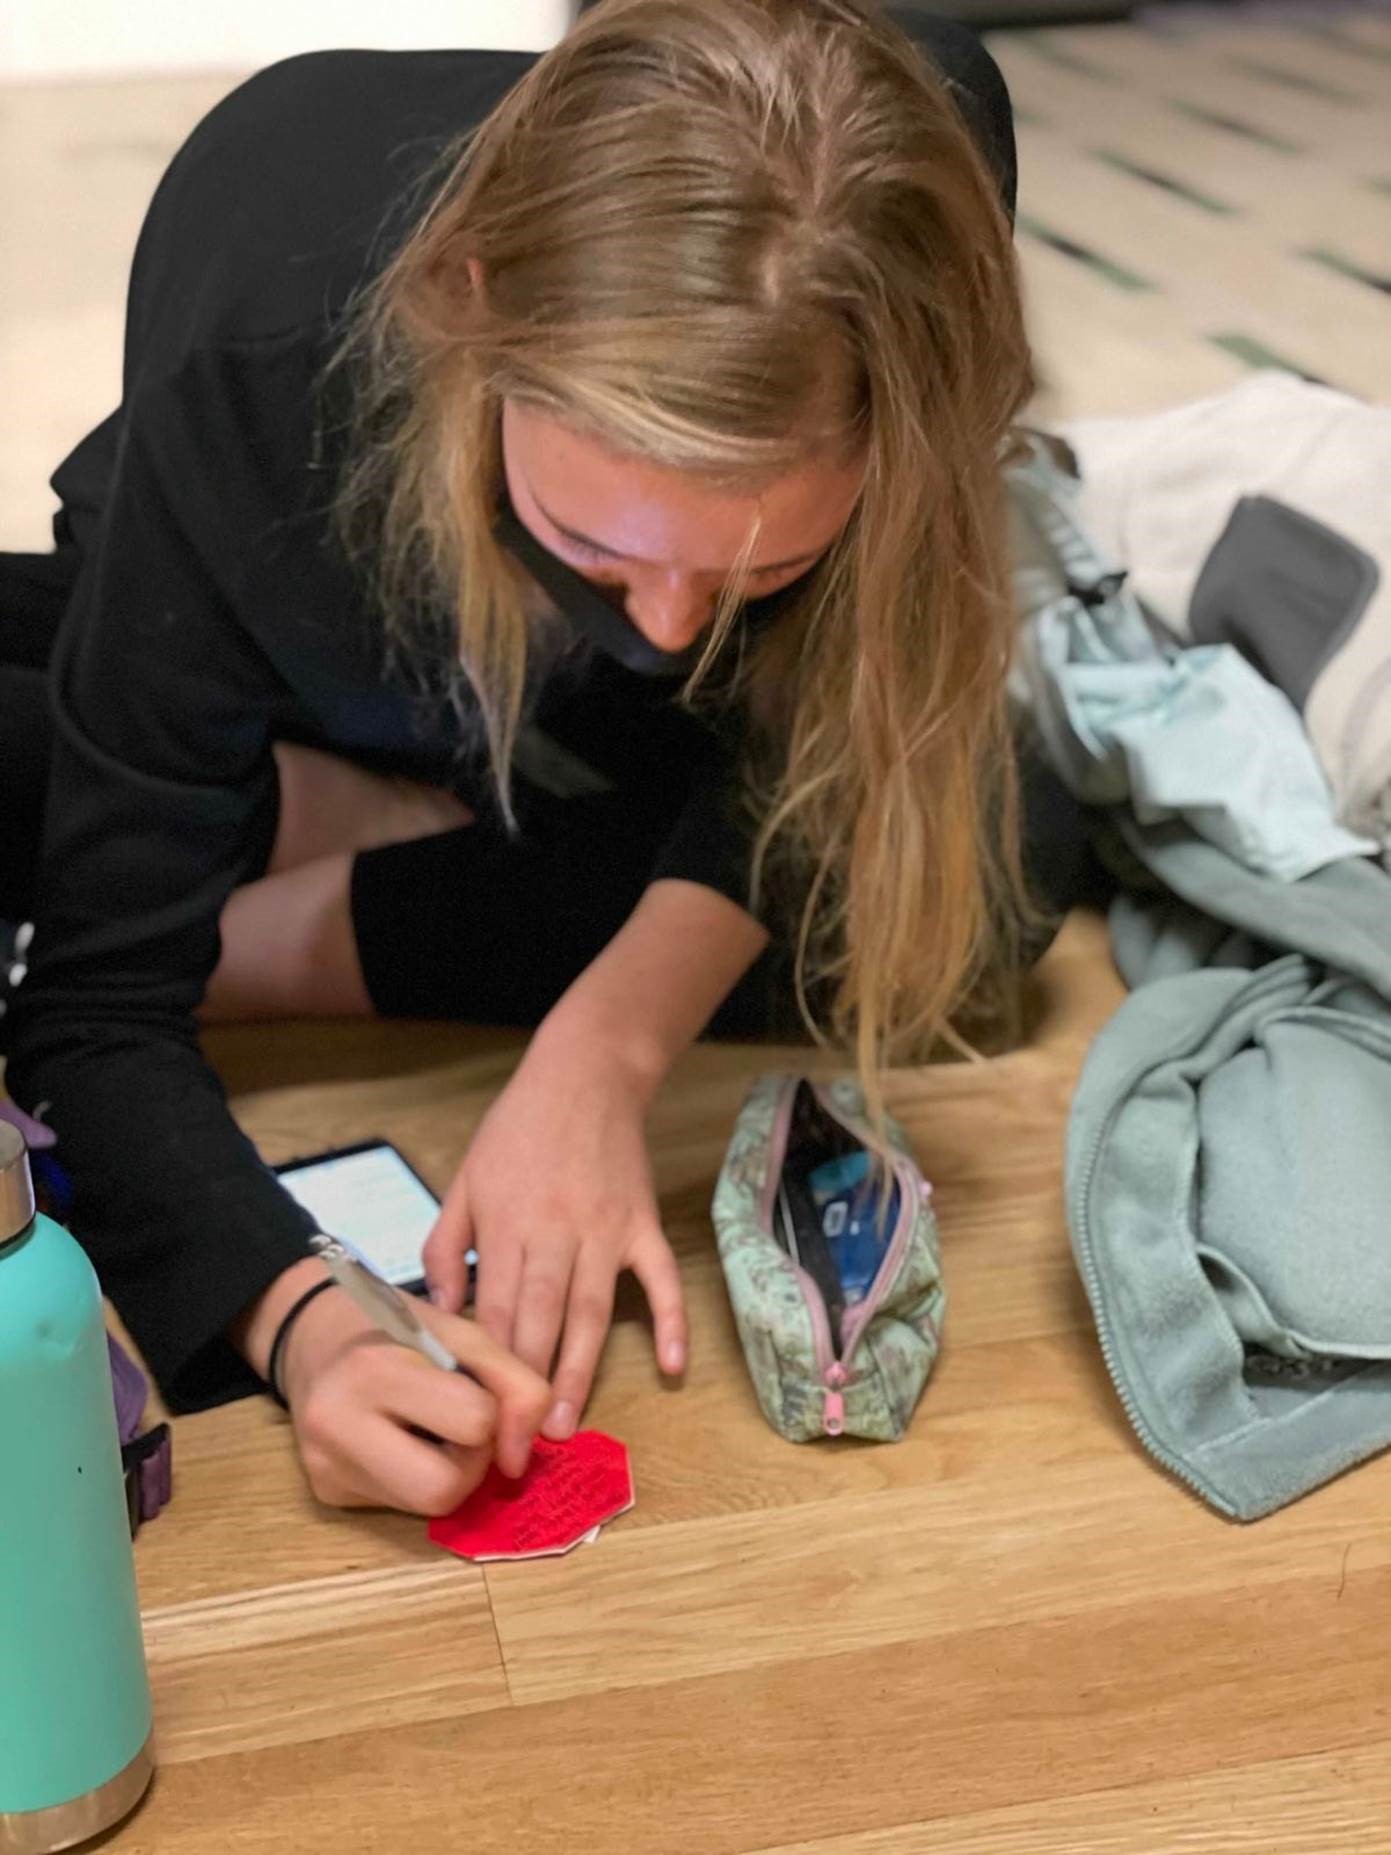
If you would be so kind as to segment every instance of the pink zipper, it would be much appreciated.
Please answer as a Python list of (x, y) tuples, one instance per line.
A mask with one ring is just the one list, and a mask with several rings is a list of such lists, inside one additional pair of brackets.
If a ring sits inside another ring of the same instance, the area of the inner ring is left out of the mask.
[[(905, 1158), (894, 1154), (891, 1164), (900, 1189), (899, 1212), (893, 1235), (872, 1285), (862, 1302), (848, 1315), (842, 1327), (840, 1357), (843, 1363), (850, 1358), (902, 1265), (919, 1203), (931, 1199), (931, 1186)], [(850, 1131), (869, 1142), (872, 1134), (866, 1124), (856, 1122), (838, 1111), (827, 1093), (813, 1085), (818, 1099), (827, 1113)]]
[(904, 1260), (919, 1203), (929, 1201), (932, 1187), (907, 1160), (895, 1156), (892, 1165), (901, 1190), (898, 1222), (876, 1277), (864, 1299), (847, 1317), (842, 1329), (842, 1359), (850, 1357), (885, 1297)]
[[(811, 1321), (816, 1361), (825, 1393), (823, 1428), (827, 1435), (842, 1435), (844, 1428), (844, 1404), (842, 1389), (847, 1379), (844, 1369), (837, 1358), (826, 1305), (812, 1277), (789, 1254), (786, 1258), (798, 1281)], [(768, 1164), (759, 1207), (760, 1226), (774, 1243), (772, 1208), (781, 1171), (799, 1079), (793, 1075), (784, 1082), (770, 1133)]]
[[(931, 1186), (904, 1157), (893, 1156), (892, 1168), (900, 1188), (900, 1207), (894, 1232), (869, 1293), (843, 1325), (839, 1351), (834, 1344), (827, 1307), (811, 1275), (788, 1256), (810, 1314), (817, 1365), (824, 1390), (823, 1431), (834, 1437), (844, 1432), (844, 1388), (853, 1380), (846, 1364), (901, 1266), (920, 1202), (931, 1198)], [(784, 1082), (770, 1133), (768, 1166), (759, 1207), (761, 1226), (773, 1241), (772, 1208), (784, 1159), (798, 1079), (794, 1076)], [(869, 1129), (838, 1111), (826, 1090), (812, 1083), (814, 1094), (831, 1118), (868, 1142)]]

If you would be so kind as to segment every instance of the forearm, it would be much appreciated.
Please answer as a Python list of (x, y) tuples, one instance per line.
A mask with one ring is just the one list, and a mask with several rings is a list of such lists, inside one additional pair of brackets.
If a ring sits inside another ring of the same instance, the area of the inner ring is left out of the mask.
[(177, 1036), (100, 1025), (69, 1012), (55, 996), (36, 992), (24, 1022), (11, 1078), (20, 1100), (47, 1100), (75, 1192), (74, 1223), (111, 1298), (173, 1410), (197, 1409), (254, 1388), (254, 1381), (227, 1345), (227, 1330), (250, 1301), (307, 1253), (306, 1218), (264, 1166), (228, 1112), (214, 1078), (196, 1048)]
[(654, 1093), (679, 1055), (688, 1047), (767, 945), (767, 931), (737, 905), (709, 887), (666, 878), (652, 884), (622, 929), (561, 998), (536, 1033), (536, 1046), (605, 1052), (628, 1068), (639, 1085)]

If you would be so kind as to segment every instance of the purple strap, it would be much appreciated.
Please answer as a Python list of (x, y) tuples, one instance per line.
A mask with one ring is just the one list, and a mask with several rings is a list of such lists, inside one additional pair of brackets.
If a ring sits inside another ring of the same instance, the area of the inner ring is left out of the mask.
[(25, 1113), (14, 1103), (7, 1099), (0, 1099), (0, 1120), (5, 1120), (17, 1128), (30, 1150), (35, 1152), (47, 1150), (56, 1144), (56, 1136), (52, 1129)]
[(129, 1447), (136, 1444), (148, 1392), (147, 1382), (141, 1370), (114, 1338), (107, 1334), (119, 1438), (128, 1461), (134, 1454), (139, 1496), (139, 1520), (152, 1520), (170, 1500), (172, 1491), (172, 1450), (167, 1426), (161, 1425), (151, 1435), (151, 1446), (145, 1450)]

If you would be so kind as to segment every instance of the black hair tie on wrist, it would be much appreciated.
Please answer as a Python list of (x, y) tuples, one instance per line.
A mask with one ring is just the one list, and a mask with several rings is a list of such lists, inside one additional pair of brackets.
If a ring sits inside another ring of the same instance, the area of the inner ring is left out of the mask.
[(279, 1368), (281, 1356), (293, 1325), (307, 1306), (324, 1291), (336, 1285), (332, 1277), (327, 1277), (309, 1288), (296, 1300), (283, 1318), (275, 1334), (269, 1357), (266, 1375), (267, 1388), (275, 1401), (282, 1409), (289, 1410), (289, 1405), (279, 1385)]

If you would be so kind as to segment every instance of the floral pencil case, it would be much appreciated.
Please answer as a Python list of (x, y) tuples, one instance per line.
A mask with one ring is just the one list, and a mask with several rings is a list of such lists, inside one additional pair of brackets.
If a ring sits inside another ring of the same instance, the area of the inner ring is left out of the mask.
[(716, 1189), (712, 1215), (735, 1319), (760, 1405), (772, 1427), (791, 1442), (844, 1434), (888, 1442), (902, 1437), (937, 1357), (945, 1300), (930, 1186), (914, 1162), (901, 1129), (889, 1122), (891, 1172), (887, 1182), (876, 1165), (861, 1091), (848, 1077), (821, 1084), (800, 1077), (771, 1075), (757, 1080), (742, 1107)]

